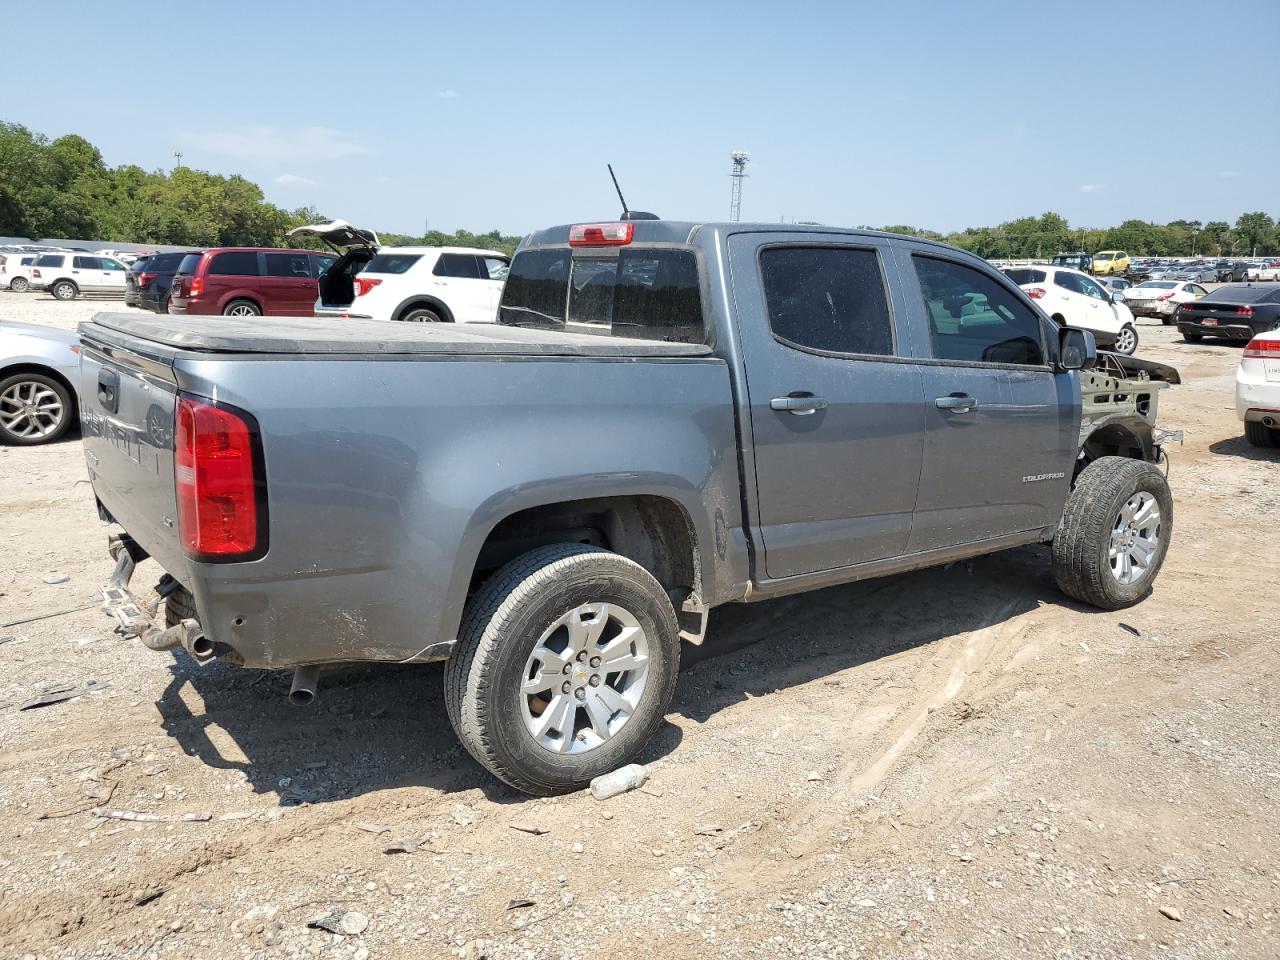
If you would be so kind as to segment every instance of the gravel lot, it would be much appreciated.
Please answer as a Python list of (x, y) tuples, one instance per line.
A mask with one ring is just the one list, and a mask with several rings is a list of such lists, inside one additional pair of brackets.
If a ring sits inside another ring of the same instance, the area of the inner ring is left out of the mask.
[[(495, 784), (458, 748), (443, 713), (440, 667), (347, 669), (328, 676), (314, 709), (288, 707), (286, 675), (194, 664), (185, 654), (156, 654), (114, 636), (96, 608), (0, 629), (0, 955), (7, 957), (662, 958), (1276, 958), (1280, 941), (1280, 595), (1277, 591), (1280, 452), (1248, 448), (1234, 415), (1232, 385), (1239, 347), (1183, 343), (1172, 329), (1140, 320), (1141, 355), (1179, 366), (1186, 383), (1162, 394), (1161, 422), (1187, 430), (1186, 446), (1172, 450), (1175, 539), (1153, 597), (1125, 613), (1102, 613), (1071, 603), (1055, 590), (1045, 549), (1025, 548), (938, 569), (716, 612), (707, 646), (690, 651), (668, 721), (647, 752), (655, 772), (646, 788), (599, 804), (587, 794), (533, 801)], [(110, 567), (75, 436), (48, 447), (0, 449), (0, 622), (91, 603)], [(0, 317), (70, 328), (104, 305), (0, 292)], [(103, 819), (91, 811), (100, 806), (167, 815), (208, 814), (207, 820), (151, 823)], [(100, 683), (98, 692), (39, 709), (18, 709), (43, 690)], [(347, 912), (347, 934), (307, 926), (333, 911)]]

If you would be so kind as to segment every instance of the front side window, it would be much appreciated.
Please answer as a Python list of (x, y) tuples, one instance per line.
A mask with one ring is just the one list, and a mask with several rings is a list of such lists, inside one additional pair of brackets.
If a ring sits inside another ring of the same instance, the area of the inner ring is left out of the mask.
[(470, 254), (442, 253), (433, 270), (433, 275), (463, 279), (480, 279), (477, 258)]
[(834, 353), (885, 356), (894, 353), (892, 321), (878, 255), (874, 250), (830, 247), (770, 247), (761, 251), (760, 262), (770, 326), (775, 337), (793, 346)]
[(269, 253), (265, 254), (267, 276), (301, 279), (311, 279), (311, 270), (308, 253), (304, 252), (297, 253)]
[(489, 280), (504, 281), (509, 273), (509, 261), (504, 258), (492, 257), (481, 257), (484, 269)]
[(234, 251), (217, 254), (213, 259), (208, 270), (208, 275), (253, 276), (259, 276), (258, 257), (256, 252), (246, 251)]
[(1101, 300), (1107, 300), (1108, 297), (1103, 287), (1093, 280), (1086, 277), (1077, 277), (1081, 290), (1086, 296)]
[(950, 261), (915, 254), (913, 261), (924, 299), (930, 327), (932, 354), (935, 359), (1042, 366), (1047, 362), (1039, 316), (1011, 291), (982, 271)]

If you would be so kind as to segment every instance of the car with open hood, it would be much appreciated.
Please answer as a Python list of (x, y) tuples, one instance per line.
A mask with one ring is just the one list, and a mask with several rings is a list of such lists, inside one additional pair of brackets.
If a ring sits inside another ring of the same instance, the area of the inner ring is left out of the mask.
[(396, 321), (477, 323), (494, 321), (511, 258), (500, 251), (477, 248), (421, 246), (381, 246), (374, 231), (357, 229), (342, 219), (301, 227), (290, 230), (290, 236), (317, 237), (341, 255), (321, 279), (314, 311), (316, 316)]

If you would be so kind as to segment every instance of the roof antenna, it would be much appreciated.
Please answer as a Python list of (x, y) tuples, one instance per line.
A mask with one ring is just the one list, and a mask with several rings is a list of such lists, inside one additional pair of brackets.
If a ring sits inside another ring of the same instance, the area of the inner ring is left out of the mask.
[(606, 164), (622, 207), (621, 221), (648, 220), (656, 220), (660, 219), (657, 215), (641, 211), (632, 211), (628, 209), (626, 202), (619, 185), (611, 164)]

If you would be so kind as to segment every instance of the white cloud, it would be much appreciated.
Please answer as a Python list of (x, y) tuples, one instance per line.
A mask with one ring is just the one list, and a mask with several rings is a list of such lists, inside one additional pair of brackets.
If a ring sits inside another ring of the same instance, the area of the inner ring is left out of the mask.
[(352, 135), (332, 128), (316, 126), (290, 128), (271, 125), (244, 125), (217, 129), (183, 132), (179, 134), (180, 141), (194, 154), (201, 151), (242, 161), (284, 166), (300, 160), (335, 159), (369, 154), (371, 150)]
[(1094, 184), (1083, 184), (1078, 188), (1078, 192), (1083, 193), (1094, 193), (1099, 192), (1103, 189), (1102, 185)]
[(284, 173), (275, 178), (275, 183), (282, 186), (305, 185), (314, 185), (316, 181), (306, 177), (289, 173)]
[(1219, 177), (1223, 179), (1229, 179), (1234, 178), (1238, 176), (1237, 172), (1233, 170), (1224, 170), (1219, 173)]
[(450, 89), (436, 92), (435, 97), (443, 99), (456, 99), (460, 94), (454, 90)]

